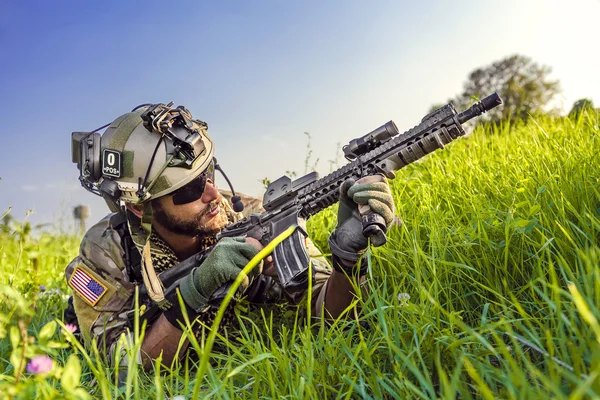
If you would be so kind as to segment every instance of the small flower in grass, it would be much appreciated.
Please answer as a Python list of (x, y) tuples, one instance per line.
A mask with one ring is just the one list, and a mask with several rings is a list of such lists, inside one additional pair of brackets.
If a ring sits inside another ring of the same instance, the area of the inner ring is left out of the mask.
[(70, 333), (73, 334), (78, 330), (77, 326), (73, 324), (66, 324), (65, 326), (65, 330)]
[(410, 295), (407, 293), (399, 293), (397, 297), (400, 302), (400, 306), (407, 306), (410, 299)]
[(45, 355), (39, 355), (34, 357), (33, 357), (26, 367), (27, 372), (36, 375), (45, 374), (51, 371), (53, 367), (53, 360), (49, 356)]
[(400, 227), (402, 226), (402, 221), (399, 216), (395, 216), (392, 223), (393, 226)]
[(39, 289), (41, 292), (45, 292), (46, 290), (46, 286), (42, 285), (41, 286), (40, 284)]
[(173, 400), (185, 400), (185, 397), (181, 395), (176, 395), (176, 396), (171, 399)]

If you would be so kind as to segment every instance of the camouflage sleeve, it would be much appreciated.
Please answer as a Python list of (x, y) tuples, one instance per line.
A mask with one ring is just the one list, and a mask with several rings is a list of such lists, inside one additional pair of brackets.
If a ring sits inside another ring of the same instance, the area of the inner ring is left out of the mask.
[(120, 238), (116, 230), (112, 228), (109, 216), (94, 226), (87, 232), (82, 241), (79, 255), (66, 267), (66, 279), (73, 292), (73, 302), (81, 333), (87, 346), (90, 346), (92, 340), (97, 339), (100, 351), (107, 355), (112, 356), (114, 346), (117, 339), (128, 327), (127, 315), (132, 309), (132, 302), (134, 290), (134, 285), (128, 281)]

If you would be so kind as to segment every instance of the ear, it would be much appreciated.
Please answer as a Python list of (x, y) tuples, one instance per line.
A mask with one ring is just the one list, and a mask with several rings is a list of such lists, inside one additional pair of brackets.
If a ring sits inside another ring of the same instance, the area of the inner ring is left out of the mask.
[(143, 204), (135, 205), (136, 204), (126, 203), (126, 208), (130, 211), (137, 217), (141, 219), (143, 214), (144, 208)]

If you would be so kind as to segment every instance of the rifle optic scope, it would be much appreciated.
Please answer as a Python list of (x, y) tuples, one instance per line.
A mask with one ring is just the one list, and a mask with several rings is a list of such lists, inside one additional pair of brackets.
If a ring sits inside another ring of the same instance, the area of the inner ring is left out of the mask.
[(351, 140), (350, 143), (342, 148), (346, 159), (350, 161), (354, 160), (359, 156), (366, 153), (381, 144), (387, 141), (400, 133), (394, 122), (392, 120), (360, 138)]

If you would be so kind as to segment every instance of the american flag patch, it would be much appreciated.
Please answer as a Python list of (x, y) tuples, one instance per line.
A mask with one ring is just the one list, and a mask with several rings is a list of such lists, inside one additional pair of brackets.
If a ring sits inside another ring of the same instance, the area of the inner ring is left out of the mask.
[(107, 291), (106, 287), (87, 272), (77, 265), (68, 283), (70, 287), (92, 306), (95, 306), (100, 299)]

